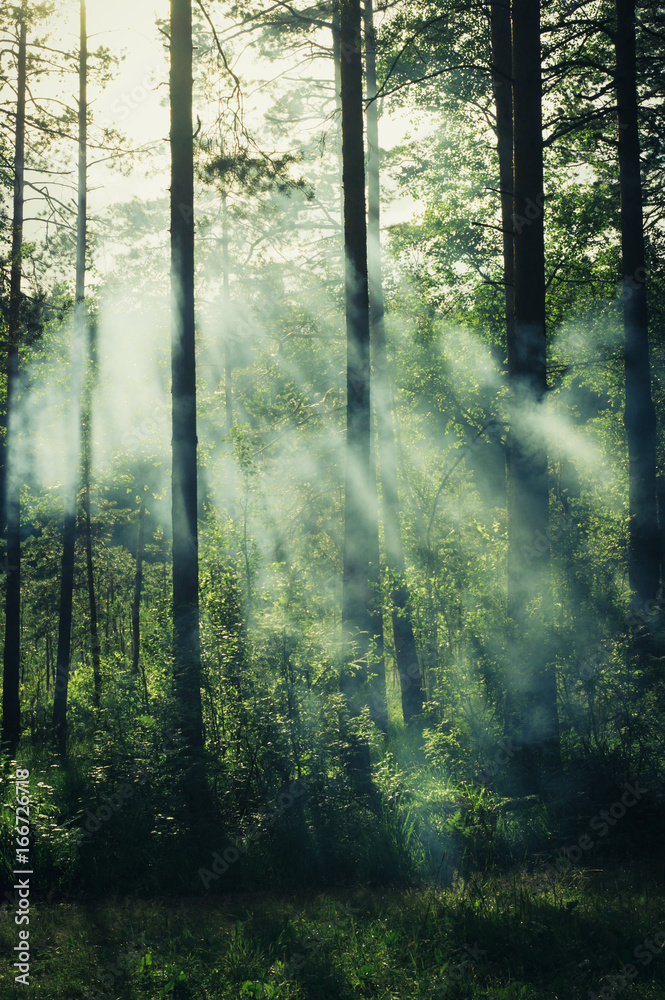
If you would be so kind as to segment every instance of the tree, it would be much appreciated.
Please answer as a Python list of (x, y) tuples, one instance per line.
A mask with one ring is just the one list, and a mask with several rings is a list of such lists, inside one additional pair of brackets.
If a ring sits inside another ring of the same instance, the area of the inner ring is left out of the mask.
[(421, 671), (411, 617), (408, 589), (405, 578), (405, 562), (401, 533), (394, 432), (388, 375), (380, 235), (380, 158), (376, 69), (376, 43), (371, 0), (366, 0), (364, 13), (367, 95), (368, 247), (368, 279), (372, 349), (374, 364), (373, 394), (378, 433), (379, 468), (382, 493), (382, 507), (387, 569), (391, 579), (390, 604), (397, 668), (399, 674), (403, 717), (406, 724), (411, 724), (423, 710), (424, 696)]
[(508, 617), (509, 639), (514, 657), (507, 695), (509, 726), (517, 725), (528, 787), (535, 791), (558, 765), (558, 727), (556, 678), (548, 636), (550, 617), (549, 549), (537, 561), (528, 558), (538, 540), (547, 534), (549, 522), (549, 495), (548, 462), (542, 434), (530, 427), (542, 406), (547, 387), (546, 358), (544, 248), (544, 214), (540, 34), (540, 8), (538, 0), (512, 0), (514, 140), (514, 354), (509, 353), (508, 366), (512, 412), (507, 467), (508, 522)]
[(9, 311), (7, 337), (7, 380), (4, 494), (4, 512), (7, 544), (5, 570), (6, 574), (5, 633), (3, 681), (3, 739), (12, 747), (17, 746), (20, 736), (20, 703), (19, 699), (21, 594), (20, 479), (15, 469), (13, 452), (15, 429), (11, 424), (18, 393), (20, 332), (21, 328), (21, 300), (24, 200), (26, 76), (27, 25), (26, 13), (23, 8), (19, 14), (18, 65), (14, 171), (14, 188)]
[(196, 374), (195, 367), (194, 244), (194, 188), (192, 94), (192, 21), (191, 0), (171, 0), (170, 28), (171, 194), (171, 286), (172, 312), (171, 328), (172, 416), (172, 519), (173, 541), (173, 651), (175, 690), (182, 731), (188, 748), (195, 750), (203, 746), (201, 695), (201, 662), (199, 628), (197, 494)]
[(490, 6), (490, 25), (493, 89), (495, 105), (502, 234), (507, 354), (511, 355), (514, 350), (514, 255), (512, 222), (513, 208), (513, 112), (512, 89), (512, 50), (510, 0), (495, 0)]
[(132, 626), (132, 673), (137, 676), (139, 672), (140, 646), (140, 612), (141, 594), (143, 579), (143, 567), (145, 524), (145, 504), (143, 496), (139, 496), (138, 528), (137, 543), (136, 568), (133, 597), (131, 610)]
[[(367, 256), (361, 41), (361, 14), (359, 0), (340, 0), (340, 21), (343, 188), (344, 194), (345, 292), (347, 341), (346, 465), (342, 610), (342, 622), (348, 638), (355, 644), (355, 661), (343, 669), (341, 683), (352, 717), (359, 715), (366, 697), (369, 656), (373, 631), (372, 595), (370, 586), (372, 539), (376, 532), (376, 479), (372, 480), (370, 377), (370, 337)], [(366, 742), (356, 744), (354, 767), (361, 779), (369, 778), (369, 756)]]
[(59, 743), (64, 746), (67, 716), (67, 702), (70, 661), (77, 505), (81, 451), (82, 394), (85, 379), (86, 335), (86, 305), (85, 301), (87, 184), (87, 33), (85, 0), (80, 0), (79, 94), (78, 111), (78, 194), (76, 260), (76, 280), (71, 363), (69, 459), (68, 480), (66, 485), (59, 623), (53, 715), (54, 730)]
[(635, 0), (616, 0), (615, 72), (618, 125), (618, 150), (621, 209), (621, 241), (625, 354), (625, 399), (624, 422), (627, 434), (629, 467), (629, 534), (628, 571), (634, 610), (641, 611), (657, 597), (660, 573), (661, 542), (658, 524), (656, 484), (656, 416), (652, 398), (649, 353), (646, 275), (636, 69)]

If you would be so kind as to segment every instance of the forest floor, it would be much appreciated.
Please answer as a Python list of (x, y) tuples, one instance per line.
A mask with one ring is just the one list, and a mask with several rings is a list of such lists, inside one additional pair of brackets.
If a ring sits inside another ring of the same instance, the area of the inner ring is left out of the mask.
[[(316, 1000), (443, 998), (450, 1000), (485, 998), (495, 1000), (574, 1000), (581, 998), (660, 1000), (665, 996), (665, 889), (662, 864), (642, 859), (593, 870), (575, 867), (564, 873), (552, 874), (525, 869), (455, 877), (450, 886), (355, 887), (287, 893), (211, 894), (204, 898), (114, 899), (30, 904), (29, 992), (15, 981), (11, 958), (3, 962), (0, 978), (1, 998), (35, 995), (46, 1000), (158, 1000), (234, 1000), (245, 997)], [(19, 930), (7, 909), (0, 924), (2, 955), (15, 956)]]

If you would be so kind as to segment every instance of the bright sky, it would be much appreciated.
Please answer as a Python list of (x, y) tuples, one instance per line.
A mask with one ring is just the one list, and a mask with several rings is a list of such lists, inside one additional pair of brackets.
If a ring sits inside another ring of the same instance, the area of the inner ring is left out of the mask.
[[(89, 215), (93, 217), (112, 204), (136, 197), (158, 197), (167, 193), (169, 183), (168, 168), (168, 64), (162, 41), (155, 23), (157, 17), (168, 19), (169, 0), (87, 0), (89, 45), (91, 52), (102, 44), (118, 56), (124, 53), (124, 58), (114, 75), (114, 79), (103, 92), (91, 86), (89, 91), (94, 123), (98, 125), (114, 125), (126, 135), (130, 147), (153, 147), (156, 153), (149, 161), (137, 162), (127, 177), (102, 165), (91, 166), (89, 172)], [(282, 67), (255, 60), (246, 38), (235, 44), (245, 46), (241, 59), (234, 67), (250, 83), (246, 89), (248, 93), (254, 90), (254, 79), (274, 77), (280, 69), (290, 70), (288, 63)], [(78, 0), (67, 0), (58, 10), (56, 32), (70, 51), (78, 48)], [(385, 114), (381, 120), (381, 143), (386, 147), (403, 140), (405, 129), (413, 127), (402, 119), (392, 120)], [(412, 216), (415, 204), (408, 196), (392, 207), (383, 222), (393, 222)], [(262, 103), (268, 108), (268, 99), (257, 93), (253, 99), (245, 103), (258, 132)], [(223, 28), (220, 4), (209, 3), (209, 10), (219, 30)], [(75, 106), (76, 80), (72, 74), (65, 99), (71, 106)], [(89, 161), (103, 155), (91, 150)], [(91, 140), (95, 135), (94, 125), (90, 132)], [(252, 114), (251, 103), (256, 105)]]

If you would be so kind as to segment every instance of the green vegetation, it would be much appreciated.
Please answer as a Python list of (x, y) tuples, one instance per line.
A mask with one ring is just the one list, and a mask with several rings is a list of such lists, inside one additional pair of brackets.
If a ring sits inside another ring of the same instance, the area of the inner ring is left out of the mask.
[[(152, 68), (114, 104), (114, 115), (141, 132), (135, 143), (97, 124), (98, 107), (122, 60), (103, 47), (88, 57), (84, 16), (78, 52), (69, 52), (72, 24), (46, 4), (19, 4), (0, 12), (0, 341), (6, 354), (0, 370), (0, 636), (4, 635), (0, 776), (0, 995), (18, 999), (26, 988), (45, 1000), (237, 1000), (241, 998), (498, 1000), (657, 999), (665, 995), (665, 867), (665, 554), (663, 190), (663, 10), (630, 0), (472, 5), (456, 0), (216, 4), (171, 0), (171, 20), (157, 19)], [(125, 201), (95, 201), (94, 170), (108, 162)], [(383, 123), (389, 110), (402, 134), (382, 151)], [(29, 954), (29, 978), (17, 978), (15, 956)], [(64, 92), (78, 75), (78, 108)], [(147, 164), (147, 187), (132, 186)]]

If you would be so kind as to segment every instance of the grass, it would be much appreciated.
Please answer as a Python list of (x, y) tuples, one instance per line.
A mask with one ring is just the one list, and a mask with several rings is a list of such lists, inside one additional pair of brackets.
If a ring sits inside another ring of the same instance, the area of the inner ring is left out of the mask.
[[(665, 936), (665, 888), (646, 860), (592, 871), (578, 867), (560, 875), (545, 875), (533, 869), (456, 878), (447, 888), (424, 884), (406, 889), (366, 887), (334, 892), (227, 894), (194, 899), (106, 900), (93, 904), (37, 903), (30, 908), (30, 987), (42, 1000), (79, 1000), (83, 997), (102, 997), (111, 1000), (234, 1000), (245, 997), (273, 997), (285, 1000), (349, 1000), (363, 997), (390, 1000), (490, 998), (497, 1000), (574, 1000), (594, 995), (659, 1000), (665, 995), (665, 971), (659, 945)], [(26, 996), (6, 961), (0, 973), (0, 995), (5, 998)], [(0, 923), (0, 946), (7, 957), (19, 938), (9, 910)]]

